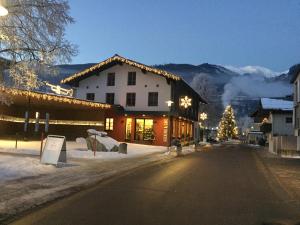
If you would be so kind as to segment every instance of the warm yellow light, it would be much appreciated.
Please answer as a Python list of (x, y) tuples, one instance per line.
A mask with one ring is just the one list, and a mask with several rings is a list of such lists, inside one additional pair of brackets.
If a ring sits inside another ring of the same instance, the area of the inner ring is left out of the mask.
[[(84, 121), (66, 120), (49, 120), (49, 124), (52, 125), (66, 125), (85, 126), (103, 126), (103, 122), (99, 121)], [(0, 114), (0, 121), (10, 122), (17, 123), (24, 123), (24, 118), (9, 116)], [(29, 121), (28, 122), (32, 124), (36, 123), (36, 119), (29, 119)], [(41, 124), (45, 124), (46, 122), (46, 120), (44, 119), (40, 119), (39, 123)]]
[(166, 101), (168, 107), (171, 107), (174, 102), (170, 100)]
[(209, 117), (207, 117), (207, 113), (204, 112), (200, 114), (200, 118), (201, 120), (205, 120)]
[(0, 5), (0, 16), (6, 16), (8, 14), (8, 10), (4, 7)]
[(111, 105), (102, 103), (92, 102), (84, 100), (82, 100), (71, 97), (62, 96), (44, 93), (17, 89), (10, 88), (0, 87), (0, 92), (2, 92), (5, 94), (16, 96), (24, 96), (33, 98), (39, 100), (62, 102), (68, 104), (81, 105), (90, 107), (101, 108), (111, 108)]
[(187, 96), (186, 96), (180, 99), (180, 106), (185, 107), (183, 108), (187, 108), (191, 106), (192, 104), (192, 99)]

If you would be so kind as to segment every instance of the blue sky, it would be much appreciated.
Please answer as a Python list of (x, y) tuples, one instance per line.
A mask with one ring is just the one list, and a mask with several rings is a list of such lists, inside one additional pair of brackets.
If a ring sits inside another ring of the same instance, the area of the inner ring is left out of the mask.
[(77, 22), (67, 27), (67, 38), (79, 46), (79, 55), (73, 59), (73, 63), (98, 62), (116, 53), (136, 60), (146, 64), (181, 63), (200, 64), (205, 62), (215, 64), (239, 66), (254, 65), (264, 66), (276, 71), (284, 71), (294, 64), (300, 62), (300, 0), (186, 0), (182, 1), (162, 0), (70, 0), (71, 14)]

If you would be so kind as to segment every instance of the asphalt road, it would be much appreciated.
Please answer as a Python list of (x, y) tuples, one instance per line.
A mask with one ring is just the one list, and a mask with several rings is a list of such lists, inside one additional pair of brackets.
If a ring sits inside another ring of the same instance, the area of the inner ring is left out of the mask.
[(266, 171), (263, 165), (251, 149), (237, 145), (227, 145), (229, 146), (214, 147), (202, 152), (197, 152), (167, 163), (158, 164), (136, 170), (126, 175), (102, 183), (90, 189), (56, 202), (25, 216), (11, 224), (58, 225), (103, 225), (195, 225), (234, 225), (263, 224), (263, 222), (292, 221), (300, 220), (300, 211), (296, 204), (274, 180)]

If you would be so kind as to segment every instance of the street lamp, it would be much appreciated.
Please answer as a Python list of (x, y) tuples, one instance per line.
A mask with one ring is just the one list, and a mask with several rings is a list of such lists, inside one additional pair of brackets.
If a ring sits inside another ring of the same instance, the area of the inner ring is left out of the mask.
[(0, 16), (6, 16), (8, 14), (8, 10), (3, 6), (0, 5)]
[[(200, 118), (203, 122), (204, 125), (205, 119), (206, 121), (208, 117), (207, 113), (203, 112), (200, 114)], [(205, 126), (204, 131), (206, 131), (206, 135), (207, 137), (205, 138), (208, 138), (208, 132), (205, 130), (207, 129)], [(203, 134), (203, 140), (204, 138), (204, 132)]]
[(168, 114), (168, 143), (169, 141), (168, 145), (171, 146), (171, 120), (170, 116), (171, 110), (172, 105), (174, 102), (170, 100), (169, 100), (167, 101), (166, 102), (166, 103), (169, 109)]

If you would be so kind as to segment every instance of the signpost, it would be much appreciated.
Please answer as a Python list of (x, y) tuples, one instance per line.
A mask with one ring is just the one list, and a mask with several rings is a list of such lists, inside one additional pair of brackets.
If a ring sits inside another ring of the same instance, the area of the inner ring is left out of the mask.
[(59, 161), (60, 162), (66, 162), (66, 140), (65, 136), (49, 135), (48, 134), (47, 138), (42, 154), (41, 159), (41, 163), (46, 164), (52, 164), (57, 165)]

